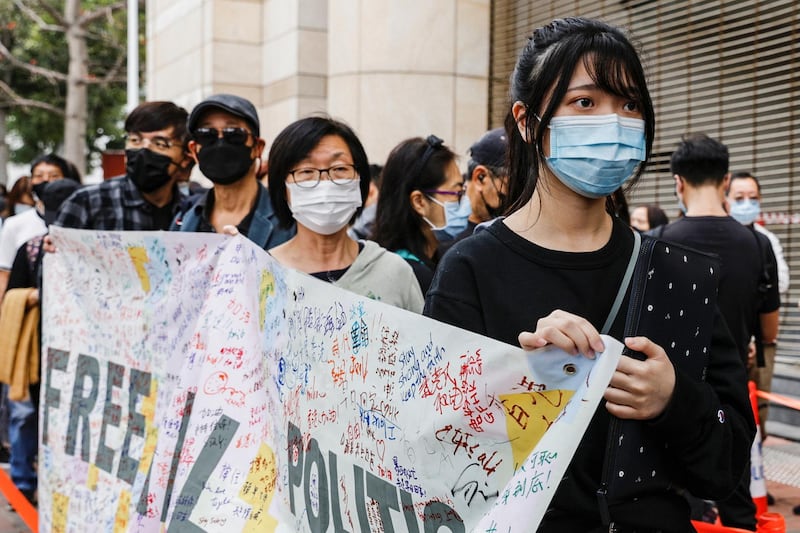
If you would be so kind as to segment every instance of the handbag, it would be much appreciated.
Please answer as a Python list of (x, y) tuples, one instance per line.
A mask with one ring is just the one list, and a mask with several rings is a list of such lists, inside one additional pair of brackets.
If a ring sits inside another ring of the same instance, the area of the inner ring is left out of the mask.
[[(674, 365), (693, 380), (704, 381), (709, 359), (715, 315), (717, 289), (719, 280), (719, 261), (717, 256), (644, 235), (630, 285), (628, 311), (625, 324), (625, 336), (645, 336), (662, 347)], [(646, 492), (656, 492), (670, 489), (675, 473), (670, 467), (664, 441), (648, 432), (646, 424), (633, 420), (622, 420), (612, 416), (603, 469), (602, 484), (597, 494), (604, 523), (609, 523), (608, 505), (623, 501), (629, 501)], [(622, 355), (644, 360), (646, 356), (625, 347)]]

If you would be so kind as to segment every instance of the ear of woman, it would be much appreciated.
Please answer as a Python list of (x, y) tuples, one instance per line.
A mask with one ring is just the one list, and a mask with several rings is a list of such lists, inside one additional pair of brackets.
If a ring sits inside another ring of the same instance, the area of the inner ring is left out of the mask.
[(415, 190), (410, 193), (409, 197), (412, 208), (416, 213), (423, 217), (427, 215), (428, 204), (427, 199), (423, 193), (419, 190)]
[(525, 104), (520, 101), (515, 101), (512, 107), (512, 114), (515, 120), (519, 132), (525, 142), (529, 143), (531, 142), (529, 137), (527, 123), (527, 112)]

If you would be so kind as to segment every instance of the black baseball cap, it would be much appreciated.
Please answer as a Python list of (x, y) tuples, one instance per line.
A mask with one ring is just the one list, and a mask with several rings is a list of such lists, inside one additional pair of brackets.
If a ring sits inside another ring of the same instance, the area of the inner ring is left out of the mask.
[(475, 163), (492, 167), (502, 167), (506, 166), (506, 155), (508, 148), (508, 140), (504, 128), (496, 128), (487, 132), (471, 146), (469, 151), (471, 158)]
[(189, 117), (187, 126), (190, 133), (195, 131), (200, 117), (203, 112), (212, 108), (217, 108), (243, 119), (249, 123), (253, 131), (252, 132), (256, 137), (260, 137), (260, 125), (257, 112), (253, 104), (248, 100), (242, 97), (236, 95), (223, 93), (210, 96), (195, 106), (192, 111)]

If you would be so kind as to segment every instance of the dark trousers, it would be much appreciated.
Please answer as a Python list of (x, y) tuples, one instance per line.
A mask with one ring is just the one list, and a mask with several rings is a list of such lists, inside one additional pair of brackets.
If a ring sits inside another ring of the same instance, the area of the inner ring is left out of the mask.
[(750, 489), (751, 473), (750, 462), (748, 459), (747, 468), (734, 493), (728, 499), (716, 502), (721, 522), (725, 526), (755, 531), (757, 523), (756, 516), (756, 508), (751, 496)]

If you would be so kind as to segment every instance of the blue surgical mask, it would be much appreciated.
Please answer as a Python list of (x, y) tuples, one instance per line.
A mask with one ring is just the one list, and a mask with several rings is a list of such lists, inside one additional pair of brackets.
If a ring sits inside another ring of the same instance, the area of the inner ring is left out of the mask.
[(686, 215), (688, 210), (686, 206), (680, 197), (677, 198), (678, 207), (680, 211), (683, 215)]
[(422, 217), (432, 228), (436, 237), (439, 242), (446, 242), (453, 239), (467, 228), (468, 218), (472, 211), (471, 204), (467, 196), (463, 196), (460, 201), (448, 202), (441, 202), (429, 196), (428, 198), (433, 202), (443, 207), (445, 214), (445, 226), (437, 227), (426, 217)]
[(645, 125), (643, 120), (612, 115), (566, 116), (553, 117), (549, 125), (550, 133), (550, 155), (547, 159), (547, 164), (558, 179), (568, 187), (580, 195), (590, 198), (601, 198), (611, 194), (620, 187), (632, 176), (641, 162), (645, 160)]
[(19, 203), (14, 205), (14, 214), (20, 214), (29, 210), (33, 209), (33, 206), (31, 205)]
[(741, 199), (730, 204), (730, 214), (735, 220), (744, 225), (749, 225), (755, 222), (760, 213), (760, 202), (755, 199)]

